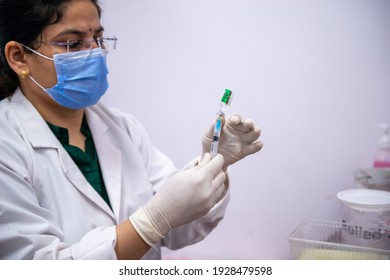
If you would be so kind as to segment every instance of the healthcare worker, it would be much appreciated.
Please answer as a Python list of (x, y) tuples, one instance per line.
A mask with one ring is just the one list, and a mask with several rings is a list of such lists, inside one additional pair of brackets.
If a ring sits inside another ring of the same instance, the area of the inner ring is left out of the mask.
[(140, 123), (132, 116), (106, 107), (98, 101), (108, 88), (107, 78), (106, 53), (117, 39), (105, 35), (100, 20), (101, 10), (96, 0), (0, 0), (0, 78), (0, 259), (159, 259), (161, 246), (176, 249), (202, 240), (222, 220), (229, 198), (229, 190), (226, 172), (229, 165), (261, 149), (260, 131), (251, 120), (242, 120), (238, 114), (226, 118), (221, 136), (219, 154), (211, 159), (209, 153), (212, 134), (212, 126), (206, 132), (202, 140), (203, 154), (181, 170), (176, 169), (168, 158), (154, 147)]

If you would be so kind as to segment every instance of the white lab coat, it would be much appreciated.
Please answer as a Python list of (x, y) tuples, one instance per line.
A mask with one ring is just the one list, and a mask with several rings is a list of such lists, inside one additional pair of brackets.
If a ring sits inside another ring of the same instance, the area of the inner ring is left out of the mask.
[[(134, 117), (107, 108), (101, 104), (85, 109), (86, 117), (93, 136), (105, 184), (112, 208), (110, 208), (88, 182), (31, 103), (18, 89), (13, 96), (0, 102), (0, 259), (116, 259), (114, 248), (116, 241), (115, 226), (124, 221), (150, 198), (176, 169), (168, 158), (152, 146), (146, 132)], [(160, 246), (166, 246), (172, 250), (200, 241), (215, 227), (222, 218), (230, 195), (226, 195), (207, 215), (191, 223), (172, 230), (162, 241), (147, 252), (143, 259), (161, 259)]]

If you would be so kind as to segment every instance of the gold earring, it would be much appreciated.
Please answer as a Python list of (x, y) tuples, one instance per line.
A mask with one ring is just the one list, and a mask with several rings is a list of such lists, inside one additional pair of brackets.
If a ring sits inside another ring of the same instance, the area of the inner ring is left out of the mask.
[(21, 78), (24, 79), (28, 76), (28, 72), (24, 70), (21, 72)]

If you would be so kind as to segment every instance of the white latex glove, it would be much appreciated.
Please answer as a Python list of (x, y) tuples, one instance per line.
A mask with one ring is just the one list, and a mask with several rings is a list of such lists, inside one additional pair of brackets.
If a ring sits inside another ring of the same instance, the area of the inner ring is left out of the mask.
[(171, 229), (188, 223), (208, 213), (209, 211), (218, 201), (225, 188), (224, 183), (227, 175), (221, 170), (224, 163), (223, 157), (218, 155), (212, 159), (207, 152), (197, 166), (177, 173), (171, 177), (151, 199), (131, 216), (130, 220), (136, 230), (145, 241), (151, 246), (167, 234)]
[[(225, 121), (223, 118), (223, 126), (219, 142), (218, 153), (224, 156), (225, 163), (224, 168), (242, 159), (247, 156), (260, 151), (263, 145), (258, 139), (260, 136), (260, 130), (251, 119), (242, 120), (242, 117), (238, 114), (229, 115)], [(211, 145), (215, 123), (214, 123), (205, 134), (202, 140), (203, 154), (210, 152)]]

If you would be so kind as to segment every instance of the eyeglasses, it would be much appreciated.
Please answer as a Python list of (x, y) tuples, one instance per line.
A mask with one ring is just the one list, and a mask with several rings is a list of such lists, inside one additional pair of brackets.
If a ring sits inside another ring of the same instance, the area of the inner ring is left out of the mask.
[(91, 49), (95, 46), (99, 47), (108, 51), (116, 49), (117, 39), (114, 35), (114, 37), (99, 37), (94, 39), (88, 38), (74, 39), (70, 39), (66, 41), (60, 42), (41, 42), (48, 44), (64, 48), (68, 52), (74, 52), (84, 50)]

